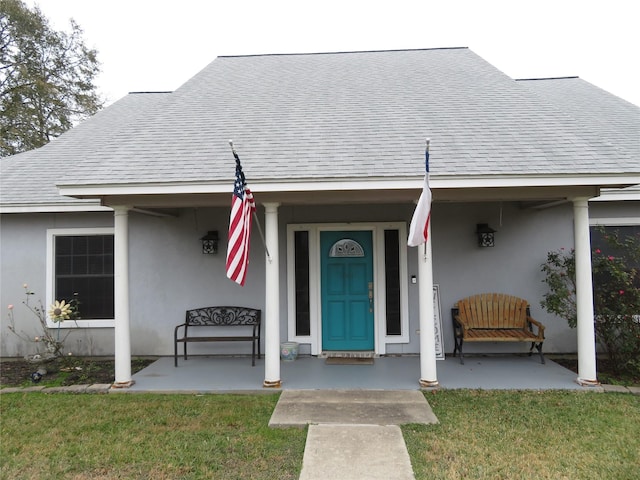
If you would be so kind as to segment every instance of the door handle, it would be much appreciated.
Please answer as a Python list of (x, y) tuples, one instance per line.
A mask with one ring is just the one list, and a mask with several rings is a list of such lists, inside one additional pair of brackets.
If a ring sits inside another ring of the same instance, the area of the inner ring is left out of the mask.
[(369, 282), (368, 285), (368, 290), (369, 306), (369, 310), (371, 314), (373, 311), (373, 282)]

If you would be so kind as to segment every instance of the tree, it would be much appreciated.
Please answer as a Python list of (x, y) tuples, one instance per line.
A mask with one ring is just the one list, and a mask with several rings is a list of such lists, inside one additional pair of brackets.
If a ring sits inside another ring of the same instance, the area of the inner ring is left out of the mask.
[(84, 43), (82, 29), (70, 19), (70, 32), (53, 30), (37, 6), (31, 10), (20, 0), (0, 0), (0, 156), (6, 156), (40, 147), (69, 129), (77, 122), (97, 112), (103, 103), (93, 83), (100, 70), (96, 50), (88, 48)]

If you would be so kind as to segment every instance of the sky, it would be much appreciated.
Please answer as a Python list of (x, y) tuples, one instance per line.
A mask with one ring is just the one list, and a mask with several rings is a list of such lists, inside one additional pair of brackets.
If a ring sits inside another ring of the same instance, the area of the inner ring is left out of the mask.
[(107, 105), (134, 91), (173, 91), (219, 56), (289, 53), (304, 53), (454, 47), (467, 47), (512, 78), (537, 78), (577, 76), (640, 107), (640, 3), (636, 0), (393, 0), (77, 0), (23, 0), (30, 8), (37, 4), (56, 30), (67, 30), (71, 17), (83, 28), (86, 45), (97, 50), (103, 71), (95, 82)]

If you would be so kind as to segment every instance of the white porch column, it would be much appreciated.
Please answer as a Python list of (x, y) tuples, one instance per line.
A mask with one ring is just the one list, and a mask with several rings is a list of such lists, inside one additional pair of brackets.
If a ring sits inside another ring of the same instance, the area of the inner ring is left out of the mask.
[(129, 277), (128, 214), (130, 207), (124, 206), (114, 206), (114, 278), (115, 326), (114, 330), (115, 336), (115, 379), (114, 388), (127, 388), (134, 384), (131, 378), (131, 353), (129, 307)]
[(421, 387), (437, 387), (439, 384), (437, 378), (434, 313), (433, 290), (432, 252), (431, 241), (431, 224), (428, 227), (428, 240), (426, 244), (418, 246), (418, 279), (419, 305), (420, 343), (420, 378), (419, 382)]
[(577, 339), (578, 347), (578, 375), (577, 382), (583, 386), (597, 385), (595, 335), (591, 257), (588, 209), (588, 198), (574, 198), (573, 202), (576, 276)]
[(265, 266), (265, 317), (264, 321), (265, 327), (265, 376), (263, 387), (272, 388), (277, 388), (281, 387), (280, 370), (280, 330), (279, 261), (278, 208), (280, 203), (265, 203), (265, 240), (271, 258), (266, 255)]

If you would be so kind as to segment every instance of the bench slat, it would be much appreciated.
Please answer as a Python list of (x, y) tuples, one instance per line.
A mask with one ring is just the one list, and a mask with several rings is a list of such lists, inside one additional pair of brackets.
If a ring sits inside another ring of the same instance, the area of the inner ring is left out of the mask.
[(470, 329), (465, 336), (465, 341), (518, 341), (529, 342), (539, 340), (538, 336), (529, 331), (518, 329)]

